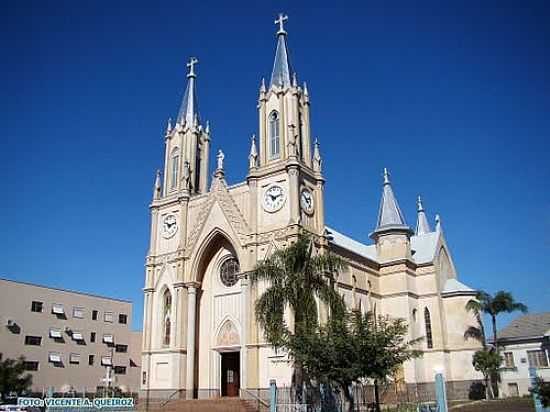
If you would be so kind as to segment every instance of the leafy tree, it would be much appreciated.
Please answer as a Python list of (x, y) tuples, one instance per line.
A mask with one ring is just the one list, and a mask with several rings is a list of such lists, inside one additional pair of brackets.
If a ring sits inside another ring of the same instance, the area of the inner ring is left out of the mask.
[(474, 313), (478, 318), (478, 322), (480, 325), (480, 336), (484, 338), (485, 334), (483, 327), (483, 323), (481, 320), (481, 314), (483, 313), (487, 314), (491, 317), (494, 346), (498, 350), (497, 328), (496, 324), (497, 316), (502, 313), (511, 313), (515, 311), (527, 312), (528, 310), (527, 306), (520, 302), (516, 302), (511, 293), (504, 291), (499, 291), (493, 296), (488, 293), (483, 291), (479, 291), (476, 300), (471, 300), (467, 303), (466, 308)]
[[(255, 269), (249, 274), (252, 285), (256, 285), (261, 282), (266, 282), (267, 288), (255, 303), (255, 311), (257, 319), (263, 329), (266, 340), (276, 347), (288, 348), (288, 342), (291, 337), (301, 337), (312, 333), (318, 325), (317, 298), (332, 307), (339, 297), (334, 287), (338, 272), (346, 266), (345, 262), (339, 257), (329, 252), (325, 254), (316, 253), (312, 239), (305, 235), (300, 235), (296, 242), (283, 249), (278, 249), (272, 255), (256, 265)], [(298, 402), (302, 402), (302, 389), (304, 380), (302, 367), (300, 359), (294, 359), (294, 386)], [(289, 328), (285, 320), (285, 308), (290, 308), (293, 328)]]
[(472, 363), (475, 369), (483, 374), (486, 390), (486, 395), (487, 399), (494, 397), (492, 386), (490, 383), (490, 377), (495, 374), (496, 374), (502, 362), (502, 356), (495, 350), (491, 350), (483, 349), (478, 351), (474, 354)]
[(550, 407), (550, 382), (546, 382), (541, 378), (537, 376), (534, 387), (530, 389), (531, 392), (537, 395), (541, 402), (544, 408)]
[(25, 357), (21, 357), (17, 359), (6, 358), (5, 360), (0, 360), (0, 395), (5, 398), (12, 393), (22, 394), (21, 393), (28, 390), (32, 384), (32, 374), (26, 373), (25, 362)]
[[(402, 319), (392, 319), (381, 316), (377, 318), (371, 313), (363, 314), (358, 311), (350, 313), (342, 310), (343, 302), (332, 310), (328, 322), (312, 333), (291, 338), (288, 345), (293, 357), (301, 363), (308, 376), (313, 377), (316, 381), (337, 385), (344, 396), (346, 411), (354, 411), (354, 400), (350, 390), (353, 383), (369, 378), (377, 380), (385, 380), (396, 372), (401, 365), (407, 360), (420, 355), (418, 351), (412, 350), (411, 346), (416, 342), (406, 342), (407, 326)], [(379, 400), (376, 399), (377, 410), (379, 410)]]

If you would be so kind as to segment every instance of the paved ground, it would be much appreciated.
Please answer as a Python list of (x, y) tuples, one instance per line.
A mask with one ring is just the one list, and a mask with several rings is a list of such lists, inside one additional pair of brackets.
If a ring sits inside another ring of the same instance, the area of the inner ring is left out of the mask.
[(534, 412), (535, 410), (531, 399), (512, 399), (508, 400), (482, 401), (471, 404), (461, 405), (451, 407), (449, 411), (456, 412)]

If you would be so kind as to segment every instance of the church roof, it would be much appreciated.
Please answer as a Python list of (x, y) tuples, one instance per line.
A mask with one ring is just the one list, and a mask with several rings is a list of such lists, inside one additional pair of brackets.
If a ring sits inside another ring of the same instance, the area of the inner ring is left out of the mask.
[[(282, 28), (282, 22), (280, 28), (277, 34), (277, 45), (272, 73), (271, 77), (270, 86), (276, 85), (277, 86), (290, 87), (294, 73), (290, 61), (286, 38), (288, 33)], [(279, 16), (280, 20), (286, 16)]]
[[(411, 248), (413, 252), (413, 260), (418, 264), (431, 263), (435, 256), (438, 237), (437, 232), (432, 232), (427, 234), (411, 236)], [(377, 261), (377, 253), (375, 244), (366, 245), (343, 234), (330, 227), (327, 226), (326, 229), (330, 237), (330, 243), (343, 248), (364, 257), (376, 262)]]
[(475, 292), (475, 290), (467, 286), (460, 282), (455, 278), (449, 278), (445, 283), (442, 292), (445, 293), (466, 292)]
[(187, 65), (189, 72), (187, 75), (188, 80), (177, 118), (177, 122), (181, 124), (185, 123), (188, 125), (193, 125), (196, 119), (198, 124), (200, 122), (195, 84), (196, 75), (194, 71), (194, 65), (199, 61), (192, 57), (190, 61)]
[(435, 255), (438, 237), (436, 232), (432, 232), (423, 234), (411, 236), (410, 240), (411, 244), (411, 249), (413, 253), (413, 257), (414, 261), (418, 264), (427, 263), (433, 261)]
[(338, 246), (374, 261), (376, 261), (376, 249), (375, 245), (366, 245), (359, 242), (327, 226), (326, 229), (329, 234), (330, 238), (330, 242)]
[(510, 324), (500, 331), (498, 333), (499, 339), (512, 339), (547, 336), (550, 335), (550, 312), (546, 312), (542, 313), (536, 313), (523, 315), (513, 320)]

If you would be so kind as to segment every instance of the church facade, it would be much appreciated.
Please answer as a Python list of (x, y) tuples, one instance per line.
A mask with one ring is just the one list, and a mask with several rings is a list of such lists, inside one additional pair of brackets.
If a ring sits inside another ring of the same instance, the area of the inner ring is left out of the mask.
[(277, 45), (270, 83), (261, 82), (258, 101), (258, 137), (251, 138), (247, 176), (242, 183), (228, 185), (224, 176), (224, 153), (218, 151), (212, 176), (209, 163), (211, 142), (209, 125), (201, 120), (197, 107), (195, 59), (189, 61), (188, 83), (175, 125), (169, 123), (165, 136), (164, 170), (156, 175), (151, 211), (150, 247), (146, 260), (141, 391), (153, 397), (168, 397), (178, 390), (187, 397), (237, 396), (240, 389), (267, 388), (272, 378), (280, 385), (290, 383), (292, 375), (291, 363), (285, 354), (274, 350), (265, 340), (254, 316), (254, 302), (262, 294), (262, 285), (252, 286), (245, 275), (260, 261), (277, 249), (290, 245), (302, 231), (311, 234), (319, 253), (330, 251), (344, 258), (350, 266), (338, 278), (338, 288), (350, 307), (406, 319), (409, 325), (409, 338), (425, 337), (419, 346), (424, 355), (405, 364), (399, 379), (408, 383), (433, 382), (434, 370), (443, 370), (448, 381), (469, 381), (480, 378), (471, 365), (472, 355), (480, 346), (474, 341), (464, 339), (464, 331), (476, 321), (465, 309), (466, 302), (475, 296), (475, 291), (460, 283), (438, 217), (433, 230), (419, 198), (416, 230), (407, 225), (394, 194), (388, 171), (384, 171), (380, 209), (375, 229), (371, 234), (372, 244), (362, 244), (327, 226), (324, 217), (324, 177), (319, 143), (312, 141), (310, 129), (310, 100), (306, 84), (299, 85), (290, 61), (284, 24), (286, 16), (278, 17)]

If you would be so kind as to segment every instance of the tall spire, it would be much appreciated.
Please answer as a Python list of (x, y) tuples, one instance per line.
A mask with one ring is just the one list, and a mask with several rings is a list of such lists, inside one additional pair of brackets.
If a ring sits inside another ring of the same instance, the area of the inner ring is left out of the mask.
[(293, 75), (293, 71), (290, 62), (289, 54), (286, 40), (287, 34), (284, 28), (284, 22), (288, 20), (288, 17), (281, 12), (275, 22), (279, 27), (277, 34), (277, 45), (274, 64), (271, 78), (270, 87), (274, 86), (290, 87)]
[(187, 65), (189, 71), (187, 75), (188, 81), (177, 118), (177, 123), (183, 124), (185, 123), (189, 126), (194, 125), (195, 120), (199, 121), (198, 106), (195, 85), (196, 73), (195, 75), (194, 66), (199, 62), (195, 57), (191, 57)]
[(394, 229), (403, 231), (411, 232), (405, 221), (403, 213), (402, 213), (392, 189), (388, 170), (384, 167), (384, 177), (383, 190), (376, 227), (373, 235), (389, 230), (394, 230)]
[(426, 234), (432, 232), (424, 210), (422, 200), (420, 196), (418, 196), (417, 201), (417, 221), (415, 233), (417, 235), (421, 235)]

